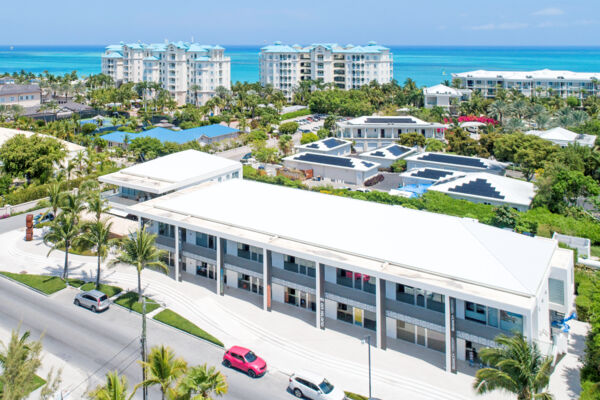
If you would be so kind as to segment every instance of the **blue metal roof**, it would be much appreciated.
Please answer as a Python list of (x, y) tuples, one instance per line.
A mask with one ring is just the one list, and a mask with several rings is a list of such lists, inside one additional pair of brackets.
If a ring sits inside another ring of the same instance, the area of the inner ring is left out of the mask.
[(121, 54), (119, 53), (113, 52), (108, 54), (104, 54), (103, 53), (102, 58), (123, 58)]
[(389, 50), (388, 48), (378, 45), (374, 42), (369, 42), (368, 46), (358, 46), (348, 45), (344, 47), (341, 46), (336, 43), (314, 43), (309, 46), (303, 48), (297, 45), (291, 46), (283, 44), (278, 41), (271, 45), (269, 45), (261, 48), (262, 52), (267, 53), (273, 53), (280, 52), (284, 53), (307, 52), (317, 47), (322, 47), (336, 53), (378, 53)]
[[(155, 51), (165, 51), (169, 45), (173, 45), (175, 47), (180, 49), (184, 49), (187, 53), (188, 51), (199, 52), (206, 52), (212, 49), (224, 50), (224, 48), (218, 45), (214, 46), (208, 45), (204, 45), (197, 43), (193, 43), (178, 41), (179, 42), (161, 43), (154, 43), (150, 44), (142, 43), (130, 43), (126, 44), (129, 48), (137, 50), (148, 49)], [(123, 47), (123, 43), (119, 45), (110, 45), (105, 48), (108, 50), (121, 51)]]
[(123, 143), (126, 134), (130, 141), (136, 138), (148, 137), (155, 138), (163, 142), (172, 142), (180, 144), (186, 143), (192, 141), (198, 140), (203, 137), (213, 138), (224, 135), (239, 132), (239, 130), (217, 124), (204, 126), (180, 131), (175, 131), (159, 127), (138, 133), (131, 133), (119, 131), (112, 132), (102, 136), (102, 138), (108, 141), (118, 143)]

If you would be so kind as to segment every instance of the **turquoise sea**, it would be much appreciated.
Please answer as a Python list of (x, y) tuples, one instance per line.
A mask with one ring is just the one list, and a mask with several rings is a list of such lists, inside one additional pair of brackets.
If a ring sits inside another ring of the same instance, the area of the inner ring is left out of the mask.
[[(451, 79), (451, 73), (480, 69), (520, 70), (547, 69), (564, 69), (582, 72), (600, 72), (600, 47), (483, 47), (389, 46), (394, 54), (394, 78), (402, 83), (409, 77), (415, 80), (419, 86), (436, 84), (446, 79)], [(0, 72), (11, 72), (23, 70), (40, 73), (46, 70), (57, 75), (75, 70), (84, 75), (100, 73), (100, 58), (105, 46), (16, 46), (12, 47), (4, 45), (0, 47)], [(225, 46), (226, 53), (232, 60), (231, 73), (233, 81), (246, 81), (253, 82), (258, 80), (258, 55), (260, 46)]]

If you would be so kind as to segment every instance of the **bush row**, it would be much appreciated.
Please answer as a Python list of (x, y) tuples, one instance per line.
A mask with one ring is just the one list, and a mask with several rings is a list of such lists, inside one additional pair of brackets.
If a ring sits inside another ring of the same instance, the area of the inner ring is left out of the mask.
[(307, 109), (303, 109), (287, 113), (281, 115), (280, 118), (283, 121), (294, 118), (311, 114), (311, 113), (310, 109), (306, 108)]

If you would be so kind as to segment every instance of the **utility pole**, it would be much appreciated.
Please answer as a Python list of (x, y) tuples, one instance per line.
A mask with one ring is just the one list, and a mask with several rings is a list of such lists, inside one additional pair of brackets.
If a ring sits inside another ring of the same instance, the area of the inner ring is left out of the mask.
[[(142, 362), (146, 363), (147, 359), (146, 338), (146, 309), (145, 296), (142, 295), (142, 324), (141, 347), (141, 354)], [(142, 391), (143, 399), (147, 400), (148, 390), (146, 385), (142, 385)], [(142, 382), (146, 382), (146, 368), (144, 364), (142, 367)]]
[(368, 346), (368, 370), (369, 394), (368, 398), (371, 400), (372, 398), (372, 392), (371, 365), (371, 336), (367, 334), (362, 340), (363, 345), (366, 342)]

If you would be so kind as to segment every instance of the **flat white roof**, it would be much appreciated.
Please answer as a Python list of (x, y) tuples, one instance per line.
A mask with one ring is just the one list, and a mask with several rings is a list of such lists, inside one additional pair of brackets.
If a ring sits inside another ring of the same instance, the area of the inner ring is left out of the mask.
[(308, 165), (313, 165), (324, 166), (332, 168), (347, 169), (358, 171), (368, 171), (379, 168), (380, 164), (370, 161), (363, 160), (353, 157), (337, 156), (328, 154), (314, 153), (306, 151), (306, 152), (299, 153), (283, 158), (284, 163), (290, 161), (300, 163), (304, 163)]
[(423, 88), (424, 95), (445, 95), (457, 97), (461, 97), (465, 93), (471, 93), (472, 91), (468, 89), (458, 89), (446, 86), (447, 85), (439, 84), (437, 85)]
[(300, 145), (295, 146), (296, 149), (301, 149), (307, 151), (315, 150), (320, 151), (333, 151), (345, 146), (351, 146), (352, 142), (346, 140), (330, 137), (328, 137), (317, 141)]
[[(320, 248), (319, 254), (342, 261), (352, 257), (360, 257), (378, 262), (386, 272), (409, 279), (424, 273), (455, 280), (454, 289), (464, 286), (457, 281), (527, 296), (534, 296), (542, 283), (557, 245), (553, 239), (533, 238), (479, 223), (472, 220), (377, 203), (244, 180), (230, 180), (225, 182), (200, 185), (132, 206), (131, 211), (148, 217), (153, 215), (163, 219), (189, 221), (200, 226), (211, 224), (227, 231), (243, 232), (242, 237), (260, 236), (267, 243), (287, 242), (289, 246)], [(360, 225), (348, 215), (362, 215)], [(435, 277), (428, 276), (430, 281), (436, 281)]]
[(390, 160), (395, 160), (403, 158), (415, 152), (416, 149), (396, 144), (392, 144), (359, 154), (359, 157), (363, 158), (367, 157), (370, 158)]
[(533, 183), (507, 177), (486, 173), (468, 173), (457, 176), (444, 177), (430, 187), (428, 189), (444, 193), (463, 195), (469, 197), (527, 206), (530, 205), (535, 195), (535, 187)]
[(126, 168), (117, 172), (99, 177), (99, 181), (151, 193), (160, 194), (204, 181), (227, 172), (241, 169), (241, 163), (196, 150), (185, 150)]
[(432, 123), (424, 121), (412, 116), (363, 116), (337, 123), (340, 126), (353, 126), (384, 127), (425, 128), (423, 127), (445, 128), (448, 126), (443, 124), (434, 122)]
[(594, 146), (596, 140), (596, 136), (592, 135), (580, 134), (566, 129), (561, 127), (556, 127), (551, 129), (543, 131), (535, 130), (531, 130), (524, 132), (527, 134), (535, 135), (543, 139), (556, 142), (565, 142), (578, 143), (582, 145)]
[(533, 79), (546, 80), (554, 80), (558, 79), (573, 80), (590, 81), (595, 78), (600, 80), (600, 73), (596, 72), (575, 72), (564, 70), (557, 70), (541, 69), (543, 70), (527, 71), (501, 71), (479, 70), (460, 73), (453, 73), (452, 76), (462, 78), (498, 79), (521, 80), (529, 80)]

